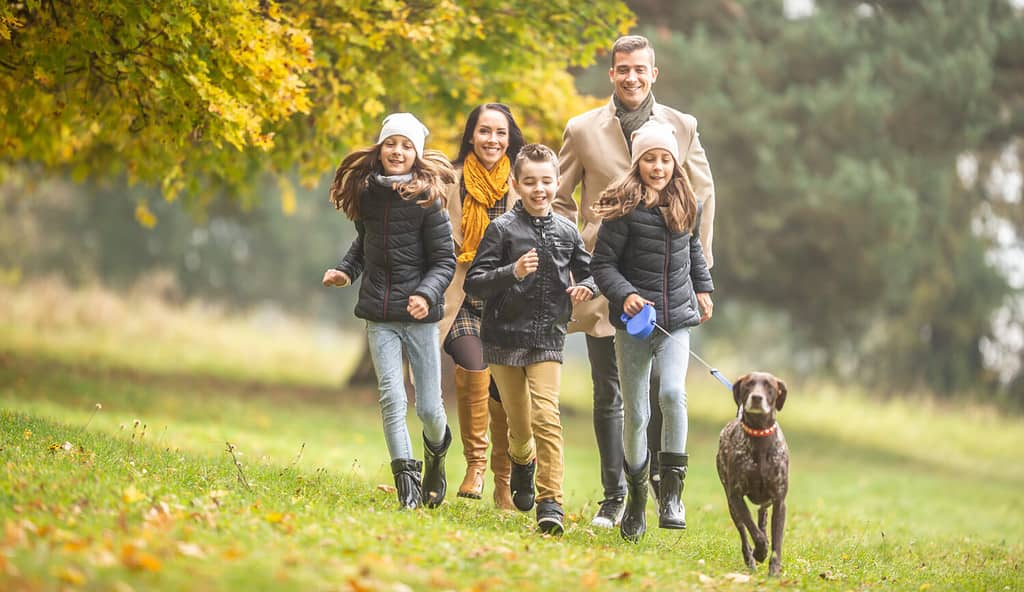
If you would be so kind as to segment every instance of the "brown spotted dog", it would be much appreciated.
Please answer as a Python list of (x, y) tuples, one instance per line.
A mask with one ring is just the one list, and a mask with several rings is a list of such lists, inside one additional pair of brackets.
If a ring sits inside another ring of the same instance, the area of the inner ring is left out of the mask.
[[(787, 390), (785, 383), (769, 373), (753, 372), (739, 378), (733, 385), (734, 399), (739, 409), (738, 417), (727, 424), (721, 432), (717, 460), (717, 469), (727, 497), (730, 514), (740, 536), (742, 554), (748, 569), (755, 570), (755, 562), (763, 562), (767, 555), (767, 539), (765, 531), (768, 505), (772, 506), (770, 575), (779, 575), (781, 568), (781, 557), (786, 511), (785, 499), (788, 491), (788, 475), (789, 455), (787, 445), (781, 429), (776, 422), (776, 413), (781, 410), (786, 400)], [(745, 497), (758, 507), (758, 524), (754, 524)], [(746, 535), (749, 531), (754, 544), (752, 550)]]

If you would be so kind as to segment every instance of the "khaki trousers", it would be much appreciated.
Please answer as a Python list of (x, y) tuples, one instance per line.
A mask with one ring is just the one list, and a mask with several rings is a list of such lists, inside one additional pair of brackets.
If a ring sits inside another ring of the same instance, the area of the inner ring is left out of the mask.
[(551, 499), (561, 504), (563, 500), (562, 484), (564, 472), (562, 427), (560, 421), (559, 401), (561, 362), (548, 361), (521, 367), (490, 364), (491, 373), (501, 394), (501, 401), (507, 415), (509, 431), (509, 455), (516, 464), (528, 464), (532, 459), (537, 458), (536, 487), (536, 500)]

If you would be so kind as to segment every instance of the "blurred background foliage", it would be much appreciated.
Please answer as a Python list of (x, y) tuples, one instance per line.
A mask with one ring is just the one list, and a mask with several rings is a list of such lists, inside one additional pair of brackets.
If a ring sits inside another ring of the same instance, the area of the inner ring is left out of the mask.
[[(466, 113), (478, 102), (495, 99), (508, 103), (524, 125), (528, 140), (557, 146), (567, 117), (608, 100), (607, 47), (624, 30), (649, 35), (656, 48), (660, 74), (654, 89), (658, 101), (697, 116), (717, 187), (715, 320), (702, 329), (703, 349), (736, 361), (737, 371), (760, 367), (853, 381), (889, 394), (920, 390), (1024, 404), (1024, 208), (1021, 203), (1021, 158), (1024, 153), (1024, 4), (1018, 0), (900, 0), (865, 2), (830, 0), (644, 0), (621, 3), (482, 2), (381, 2), (261, 4), (236, 18), (280, 22), (289, 39), (308, 34), (313, 63), (285, 70), (305, 81), (298, 91), (309, 99), (288, 116), (258, 96), (251, 108), (268, 112), (238, 148), (193, 132), (227, 125), (195, 87), (182, 82), (176, 94), (197, 93), (173, 109), (190, 122), (161, 132), (174, 140), (164, 150), (134, 146), (148, 134), (110, 126), (122, 144), (76, 140), (75, 149), (44, 158), (8, 139), (0, 150), (0, 277), (12, 284), (36, 275), (59, 274), (72, 283), (128, 286), (156, 268), (174, 271), (177, 299), (210, 298), (242, 309), (271, 303), (292, 313), (358, 326), (350, 315), (354, 291), (320, 289), (319, 276), (346, 250), (353, 226), (328, 205), (324, 181), (345, 151), (370, 142), (385, 111), (410, 110), (423, 115), (433, 132), (428, 142), (452, 155)], [(0, 8), (0, 82), (5, 88), (2, 135), (25, 139), (25, 111), (63, 93), (87, 106), (105, 100), (124, 113), (144, 107), (116, 99), (117, 78), (108, 89), (41, 81), (18, 50), (50, 16), (33, 1)], [(92, 111), (81, 108), (73, 118), (36, 116), (36, 131), (52, 147), (84, 131)], [(369, 26), (380, 14), (402, 14), (405, 25)], [(140, 58), (129, 67), (141, 72), (155, 64)], [(57, 13), (79, 3), (50, 2)], [(241, 68), (246, 62), (224, 60), (223, 68)]]

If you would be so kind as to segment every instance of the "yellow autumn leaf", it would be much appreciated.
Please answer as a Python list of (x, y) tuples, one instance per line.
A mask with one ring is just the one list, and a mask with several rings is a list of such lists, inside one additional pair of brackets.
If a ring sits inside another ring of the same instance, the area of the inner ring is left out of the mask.
[(123, 491), (123, 495), (122, 497), (125, 502), (130, 504), (142, 500), (147, 497), (137, 489), (133, 483)]
[(81, 570), (73, 566), (66, 566), (61, 569), (58, 576), (61, 581), (74, 585), (83, 585), (86, 581), (86, 576)]
[(135, 219), (140, 225), (148, 229), (151, 229), (155, 227), (157, 221), (156, 217), (144, 202), (140, 201), (136, 204), (135, 214)]
[(277, 512), (270, 512), (265, 515), (265, 520), (269, 523), (280, 523), (284, 518), (284, 514)]
[(294, 187), (290, 181), (283, 177), (279, 177), (279, 185), (281, 193), (280, 200), (281, 210), (284, 215), (289, 216), (294, 215), (296, 208), (296, 196)]

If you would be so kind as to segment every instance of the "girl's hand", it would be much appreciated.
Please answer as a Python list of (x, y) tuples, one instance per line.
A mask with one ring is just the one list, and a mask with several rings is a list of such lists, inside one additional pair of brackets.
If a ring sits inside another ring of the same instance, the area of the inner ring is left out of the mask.
[(347, 274), (336, 269), (327, 269), (323, 277), (322, 284), (326, 287), (334, 286), (343, 287), (350, 285), (351, 279)]
[(631, 317), (639, 313), (643, 308), (645, 304), (649, 304), (654, 305), (654, 303), (641, 297), (638, 293), (633, 293), (628, 296), (624, 302), (623, 309), (624, 312)]
[(539, 257), (535, 248), (533, 248), (518, 259), (515, 264), (513, 272), (517, 280), (521, 280), (538, 269), (539, 263)]
[(426, 299), (423, 296), (414, 294), (409, 297), (407, 306), (407, 310), (412, 317), (417, 320), (425, 318), (429, 312), (429, 306)]
[(577, 285), (569, 287), (566, 291), (569, 295), (572, 302), (576, 304), (593, 299), (593, 292), (586, 286)]
[(710, 293), (697, 293), (696, 295), (699, 306), (701, 310), (701, 315), (700, 322), (702, 323), (711, 318), (713, 313), (713, 303)]

